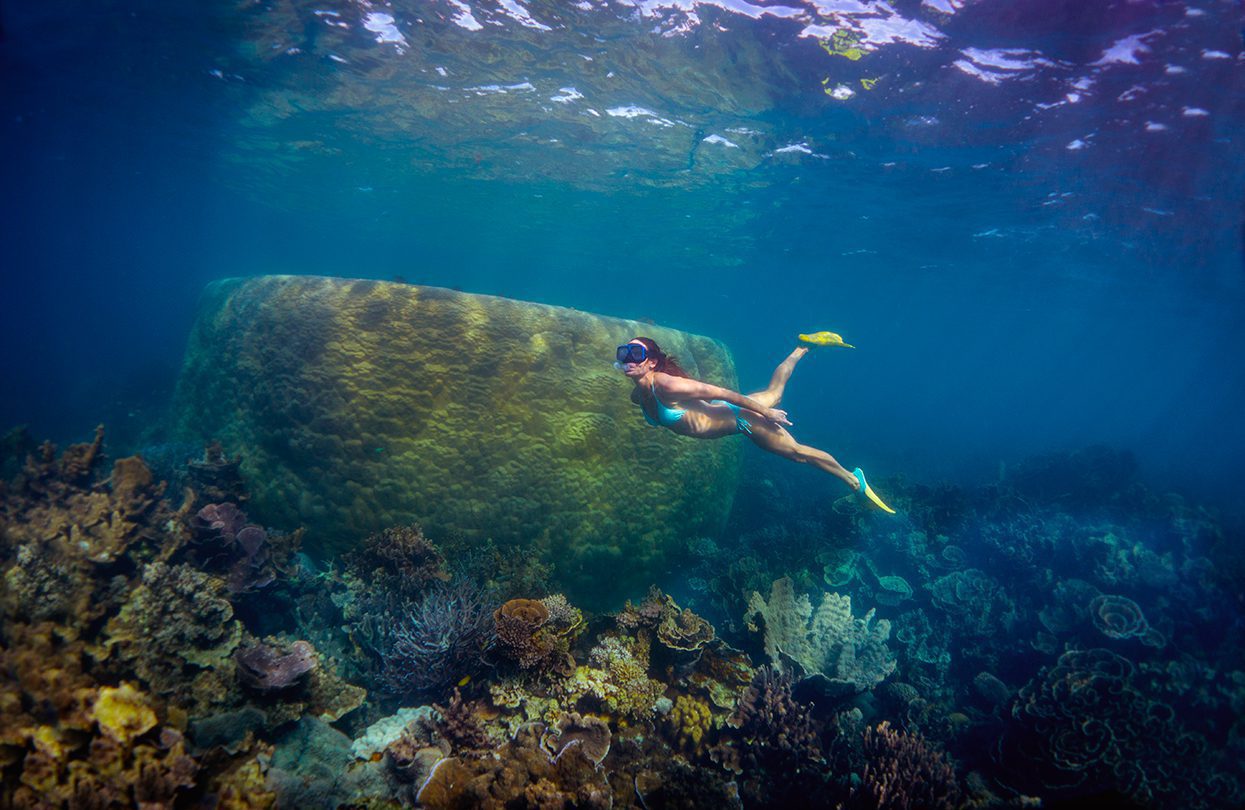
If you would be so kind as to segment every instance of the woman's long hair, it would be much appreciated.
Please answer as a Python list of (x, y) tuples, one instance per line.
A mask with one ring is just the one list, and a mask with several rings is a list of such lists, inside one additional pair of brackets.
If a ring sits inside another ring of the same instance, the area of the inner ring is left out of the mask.
[(648, 355), (656, 360), (655, 370), (673, 376), (692, 378), (680, 365), (674, 356), (666, 354), (652, 338), (639, 336), (632, 339), (643, 344), (646, 348)]

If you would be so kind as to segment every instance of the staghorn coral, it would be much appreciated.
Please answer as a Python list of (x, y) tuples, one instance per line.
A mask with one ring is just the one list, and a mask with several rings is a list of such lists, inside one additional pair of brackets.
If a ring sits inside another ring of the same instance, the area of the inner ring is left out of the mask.
[(866, 763), (859, 785), (853, 787), (847, 800), (839, 806), (841, 810), (958, 810), (969, 806), (968, 799), (958, 784), (954, 769), (948, 758), (920, 736), (891, 728), (889, 722), (883, 722), (876, 727), (866, 728), (864, 734), (864, 754)]
[(763, 633), (765, 649), (774, 665), (783, 669), (795, 667), (800, 675), (812, 680), (830, 697), (868, 690), (883, 680), (895, 669), (896, 662), (886, 643), (890, 633), (890, 622), (884, 619), (874, 621), (874, 610), (869, 610), (862, 619), (853, 618), (850, 597), (826, 593), (815, 612), (807, 595), (796, 597), (792, 581), (785, 577), (774, 582), (768, 602), (756, 591), (752, 594), (745, 620), (752, 631)]

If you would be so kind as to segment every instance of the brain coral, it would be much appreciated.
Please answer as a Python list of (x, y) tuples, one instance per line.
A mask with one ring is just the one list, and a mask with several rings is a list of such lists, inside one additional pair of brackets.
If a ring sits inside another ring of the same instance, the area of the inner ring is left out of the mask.
[[(220, 281), (208, 287), (190, 339), (176, 398), (181, 437), (187, 441), (217, 438), (229, 446), (248, 448), (241, 470), (252, 485), (251, 512), (269, 525), (306, 526), (308, 549), (325, 555), (346, 551), (364, 538), (389, 526), (419, 522), (450, 558), (489, 539), (557, 566), (559, 585), (580, 604), (609, 608), (660, 573), (685, 537), (717, 534), (730, 508), (740, 471), (741, 442), (691, 442), (647, 427), (629, 397), (630, 383), (609, 367), (616, 345), (638, 334), (651, 335), (695, 376), (730, 388), (738, 386), (732, 359), (722, 343), (676, 330), (557, 307), (418, 285), (310, 276), (271, 276)], [(618, 507), (619, 492), (629, 493), (625, 519)]]

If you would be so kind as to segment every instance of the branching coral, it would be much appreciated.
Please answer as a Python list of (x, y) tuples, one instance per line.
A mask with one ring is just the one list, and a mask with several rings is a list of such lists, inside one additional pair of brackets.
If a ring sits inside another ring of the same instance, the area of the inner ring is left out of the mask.
[(635, 718), (645, 718), (651, 714), (658, 698), (665, 692), (665, 685), (650, 678), (648, 672), (650, 648), (644, 636), (632, 639), (616, 636), (606, 636), (592, 649), (589, 659), (592, 667), (579, 667), (567, 688), (596, 697), (612, 712)]
[[(132, 671), (157, 695), (185, 694), (185, 687), (200, 669), (221, 670), (229, 682), (233, 679), (233, 653), (241, 639), (241, 625), (234, 618), (223, 581), (199, 571), (187, 564), (171, 566), (156, 562), (145, 567), (139, 586), (133, 590), (117, 615), (108, 622), (105, 632), (107, 645), (111, 652), (107, 666), (119, 672)], [(194, 703), (213, 702), (213, 696), (198, 691), (193, 695)]]
[(417, 693), (442, 689), (477, 670), (481, 663), (481, 655), (488, 641), (489, 611), (479, 590), (467, 583), (451, 586), (440, 586), (431, 590), (392, 626), (383, 623), (387, 617), (383, 614), (371, 617), (376, 627), (376, 651), (381, 663), (381, 686), (391, 694), (407, 696)]
[(802, 794), (820, 789), (826, 779), (826, 767), (818, 729), (807, 707), (793, 699), (791, 675), (769, 667), (762, 667), (741, 700), (729, 724), (738, 730), (742, 745), (737, 746), (735, 752), (743, 778), (743, 792), (748, 803), (763, 806), (791, 806), (788, 802), (800, 803)]
[(171, 807), (178, 794), (194, 785), (198, 764), (186, 754), (180, 733), (168, 727), (156, 731), (158, 720), (151, 699), (127, 682), (118, 687), (98, 686), (81, 669), (81, 642), (58, 647), (42, 629), (33, 629), (14, 640), (20, 645), (6, 652), (7, 666), (18, 673), (17, 687), (40, 712), (54, 712), (39, 719), (20, 710), (20, 702), (7, 706), (0, 741), (4, 764), (16, 765), (17, 784), (0, 784), (0, 805), (7, 807)]
[(843, 810), (957, 810), (968, 807), (968, 800), (957, 781), (954, 768), (945, 754), (917, 735), (891, 728), (886, 721), (874, 728), (867, 728), (864, 733), (864, 754), (866, 763), (859, 785), (853, 788), (847, 801), (839, 807)]
[(461, 753), (483, 749), (491, 745), (491, 741), (477, 716), (475, 704), (462, 700), (461, 692), (456, 688), (451, 699), (447, 705), (433, 705), (438, 717), (434, 725), (441, 738), (448, 742), (454, 752)]
[(783, 668), (798, 667), (798, 674), (815, 678), (828, 695), (840, 695), (867, 690), (884, 680), (895, 668), (896, 662), (886, 643), (890, 633), (890, 623), (885, 619), (875, 620), (873, 609), (859, 619), (852, 617), (850, 597), (826, 593), (815, 612), (807, 595), (796, 597), (792, 581), (785, 577), (774, 582), (768, 602), (756, 591), (752, 594), (745, 620), (754, 632), (763, 632), (765, 649), (774, 665)]

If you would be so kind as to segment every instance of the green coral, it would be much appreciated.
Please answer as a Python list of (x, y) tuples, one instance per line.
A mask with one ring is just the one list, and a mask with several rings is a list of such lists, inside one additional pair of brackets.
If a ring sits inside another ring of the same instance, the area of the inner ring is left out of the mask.
[[(558, 565), (562, 587), (581, 605), (605, 608), (664, 568), (683, 536), (716, 534), (729, 508), (739, 476), (740, 446), (738, 442), (685, 442), (647, 427), (628, 397), (630, 384), (608, 366), (615, 346), (638, 333), (652, 335), (695, 376), (732, 388), (738, 387), (731, 357), (721, 343), (675, 330), (556, 307), (405, 284), (331, 278), (271, 276), (211, 284), (191, 337), (176, 400), (181, 433), (189, 439), (214, 437), (229, 445), (249, 448), (242, 468), (251, 484), (253, 514), (270, 525), (307, 525), (307, 545), (318, 552), (337, 552), (388, 526), (418, 521), (452, 559), (492, 537), (498, 544)], [(631, 492), (625, 513), (619, 510), (619, 491)]]

